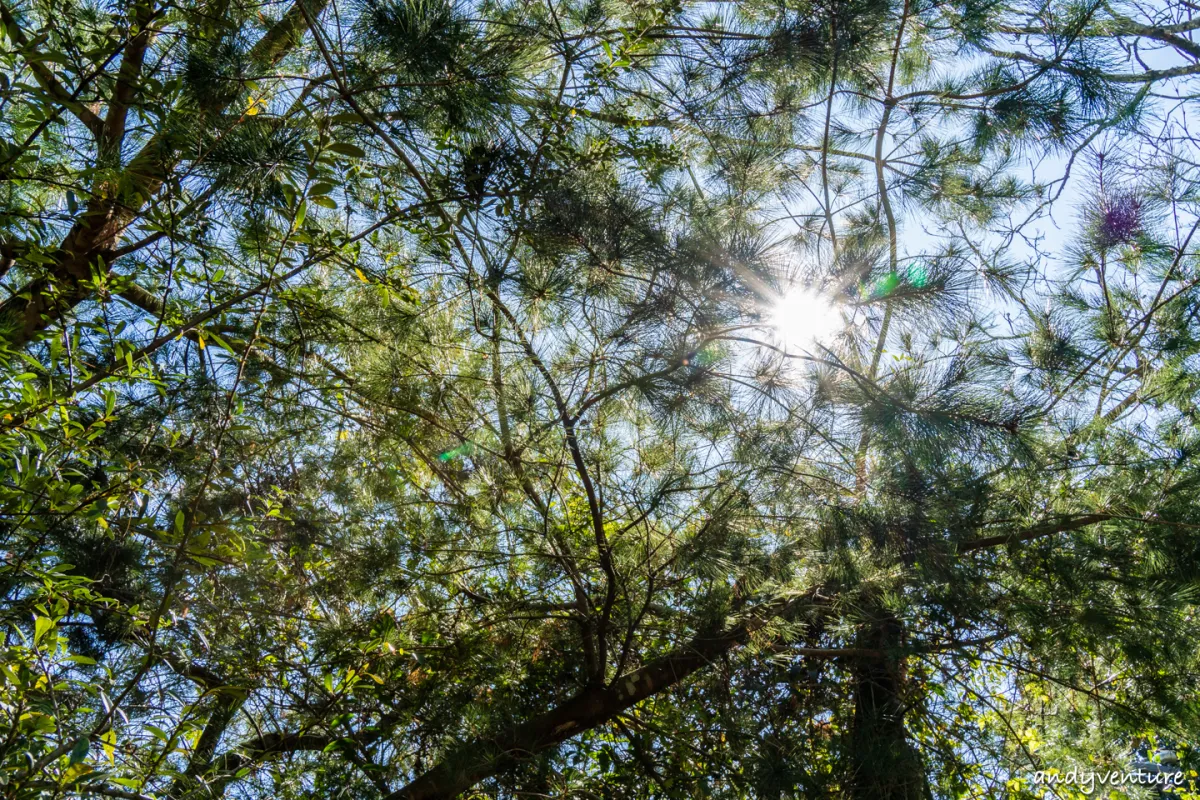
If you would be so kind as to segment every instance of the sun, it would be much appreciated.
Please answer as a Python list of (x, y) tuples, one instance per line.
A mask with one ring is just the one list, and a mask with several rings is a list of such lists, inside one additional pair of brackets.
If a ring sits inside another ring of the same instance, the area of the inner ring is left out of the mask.
[(831, 299), (808, 287), (797, 286), (788, 290), (773, 303), (768, 316), (768, 322), (778, 345), (787, 351), (811, 349), (817, 342), (827, 342), (837, 331), (843, 322), (839, 310)]

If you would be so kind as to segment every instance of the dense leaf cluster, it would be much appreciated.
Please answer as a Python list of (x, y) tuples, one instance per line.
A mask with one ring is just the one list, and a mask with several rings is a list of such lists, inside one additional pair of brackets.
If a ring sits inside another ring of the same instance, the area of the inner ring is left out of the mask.
[(1200, 272), (1197, 149), (1187, 126), (1200, 66), (1192, 4), (874, 0), (707, 3), (643, 0), (175, 0), (0, 0), (0, 796), (13, 797), (215, 798), (688, 797), (887, 799), (1045, 797), (1037, 771), (1128, 769), (1134, 759), (1168, 760), (1194, 779), (1200, 730), (1200, 505)]

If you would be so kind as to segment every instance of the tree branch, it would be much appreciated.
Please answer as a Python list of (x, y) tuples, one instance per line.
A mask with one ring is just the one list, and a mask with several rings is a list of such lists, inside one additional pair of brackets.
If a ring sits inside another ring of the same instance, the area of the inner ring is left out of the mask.
[[(0, 304), (0, 338), (12, 349), (23, 348), (40, 333), (93, 293), (92, 278), (97, 266), (106, 275), (114, 261), (115, 246), (120, 237), (167, 181), (178, 164), (180, 154), (177, 148), (169, 145), (161, 132), (151, 137), (125, 169), (123, 177), (91, 201), (61, 242), (56, 259), (45, 277), (34, 280)], [(288, 12), (266, 32), (250, 52), (250, 62), (261, 70), (273, 66), (298, 42), (305, 25), (304, 0), (296, 0)], [(231, 92), (208, 107), (179, 113), (206, 116), (218, 114), (236, 99), (237, 93)], [(313, 14), (319, 13), (329, 0), (308, 0)], [(163, 124), (161, 130), (171, 130), (171, 124)]]
[(721, 656), (745, 644), (753, 633), (773, 620), (796, 617), (819, 604), (822, 596), (815, 590), (804, 595), (763, 604), (741, 622), (717, 633), (698, 635), (684, 646), (621, 677), (608, 686), (590, 686), (554, 708), (494, 736), (478, 739), (454, 750), (438, 764), (383, 800), (448, 800), (514, 763), (542, 752), (585, 731), (598, 727), (641, 701), (674, 687)]
[[(40, 86), (58, 103), (70, 112), (91, 131), (93, 135), (99, 138), (104, 124), (97, 115), (81, 102), (57, 80), (52, 71), (39, 61), (31, 59), (26, 60)], [(4, 24), (9, 36), (17, 47), (22, 48), (30, 46), (30, 42), (5, 0), (0, 0), (0, 19)]]
[(136, 94), (136, 87), (153, 34), (150, 24), (154, 17), (155, 12), (151, 1), (138, 4), (133, 15), (132, 27), (134, 28), (116, 77), (116, 82), (100, 136), (100, 152), (114, 155), (119, 159), (120, 146), (124, 137), (129, 110)]
[(1059, 533), (1078, 529), (1115, 518), (1115, 515), (1103, 513), (1094, 513), (1072, 517), (1064, 517), (1012, 533), (980, 538), (961, 543), (956, 547), (960, 554), (1010, 544), (1026, 542)]
[(996, 57), (1024, 62), (1073, 75), (1085, 77), (1097, 77), (1113, 83), (1149, 83), (1181, 77), (1200, 74), (1200, 63), (1180, 66), (1166, 69), (1148, 70), (1141, 73), (1104, 73), (1097, 70), (1087, 69), (1069, 65), (1063, 62), (1044, 59), (1023, 53), (985, 48), (986, 52)]

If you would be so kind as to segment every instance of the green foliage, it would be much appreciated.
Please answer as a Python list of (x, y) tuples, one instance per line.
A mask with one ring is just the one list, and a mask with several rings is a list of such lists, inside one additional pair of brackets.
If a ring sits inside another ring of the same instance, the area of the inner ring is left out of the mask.
[(1051, 796), (1034, 775), (1131, 769), (1140, 760), (1178, 766), (1195, 795), (1200, 547), (1196, 157), (1179, 97), (1195, 94), (1195, 20), (1187, 5), (950, 3), (849, 0), (792, 3), (564, 2), (145, 0), (114, 4), (0, 0), (0, 708), (0, 792), (6, 797), (299, 797), (950, 798)]

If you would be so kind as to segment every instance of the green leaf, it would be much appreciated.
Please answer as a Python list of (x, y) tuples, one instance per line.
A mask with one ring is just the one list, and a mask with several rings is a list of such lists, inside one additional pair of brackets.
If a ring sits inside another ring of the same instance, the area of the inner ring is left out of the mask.
[(366, 158), (366, 152), (361, 148), (356, 145), (344, 142), (336, 142), (329, 145), (329, 149), (334, 152), (357, 158)]
[(81, 737), (75, 744), (70, 753), (69, 764), (74, 765), (84, 760), (88, 755), (90, 748), (90, 744), (87, 737)]
[(207, 335), (219, 346), (230, 354), (236, 356), (236, 353), (232, 346), (225, 340), (214, 332), (210, 331), (207, 331)]

